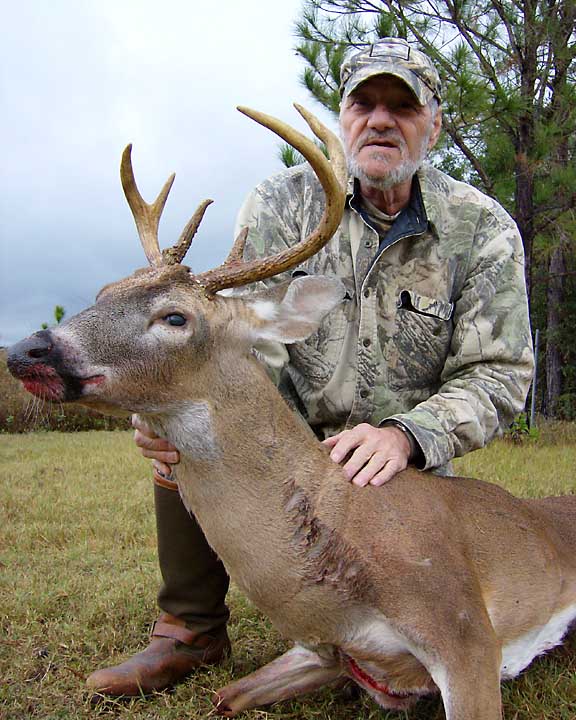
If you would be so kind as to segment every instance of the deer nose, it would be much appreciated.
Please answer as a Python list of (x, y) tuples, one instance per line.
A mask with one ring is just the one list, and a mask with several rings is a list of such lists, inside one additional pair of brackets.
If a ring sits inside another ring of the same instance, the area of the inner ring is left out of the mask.
[(50, 355), (54, 347), (53, 341), (49, 331), (40, 331), (16, 344), (8, 349), (7, 363), (9, 368), (12, 372), (18, 372), (39, 362), (45, 361)]
[(20, 353), (23, 354), (32, 359), (42, 359), (49, 355), (53, 348), (53, 343), (50, 331), (44, 330), (36, 333), (17, 344), (15, 348), (21, 346)]
[(29, 339), (31, 342), (30, 347), (27, 348), (26, 353), (30, 358), (37, 359), (43, 358), (50, 354), (53, 347), (49, 333), (43, 336), (43, 331), (34, 335)]

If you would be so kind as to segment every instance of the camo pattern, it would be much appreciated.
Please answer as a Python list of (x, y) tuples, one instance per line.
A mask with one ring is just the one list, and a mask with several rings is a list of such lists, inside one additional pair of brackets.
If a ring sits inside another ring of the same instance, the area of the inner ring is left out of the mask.
[[(378, 426), (391, 418), (409, 429), (422, 449), (426, 468), (443, 469), (452, 458), (484, 446), (522, 411), (532, 375), (533, 357), (525, 286), (523, 248), (517, 228), (505, 211), (493, 200), (468, 185), (456, 181), (426, 164), (418, 173), (428, 220), (426, 232), (401, 238), (377, 255), (379, 235), (348, 205), (338, 232), (321, 251), (291, 272), (266, 282), (275, 283), (301, 273), (339, 276), (348, 290), (344, 303), (327, 317), (318, 331), (307, 340), (287, 346), (289, 360), (281, 385), (321, 439), (362, 422)], [(251, 193), (240, 212), (237, 228), (248, 226), (247, 258), (272, 254), (303, 239), (317, 224), (324, 207), (323, 192), (308, 165), (300, 165), (267, 180)]]
[(394, 75), (407, 83), (414, 93), (421, 105), (426, 105), (433, 96), (441, 101), (441, 81), (437, 71), (429, 57), (415, 47), (410, 45), (404, 40), (397, 38), (384, 38), (367, 49), (352, 55), (344, 62), (341, 69), (340, 90), (341, 95), (344, 99), (363, 82), (374, 76), (384, 74)]

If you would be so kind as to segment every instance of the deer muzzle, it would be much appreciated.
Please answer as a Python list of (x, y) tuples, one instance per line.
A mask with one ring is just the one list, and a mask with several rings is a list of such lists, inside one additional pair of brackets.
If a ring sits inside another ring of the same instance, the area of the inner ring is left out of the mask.
[(95, 375), (87, 377), (82, 377), (71, 372), (64, 362), (63, 354), (50, 331), (46, 330), (36, 333), (12, 346), (8, 350), (7, 364), (10, 372), (15, 378), (21, 381), (26, 390), (37, 397), (51, 401), (64, 402), (74, 402), (81, 397), (87, 385), (98, 384), (104, 380), (103, 375)]

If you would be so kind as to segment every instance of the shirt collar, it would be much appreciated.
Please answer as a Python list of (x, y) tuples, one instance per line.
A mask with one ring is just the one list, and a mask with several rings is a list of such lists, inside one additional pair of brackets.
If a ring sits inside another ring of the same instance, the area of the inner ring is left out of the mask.
[[(405, 217), (412, 224), (414, 224), (423, 230), (427, 228), (428, 218), (422, 188), (422, 181), (425, 185), (426, 180), (424, 168), (420, 168), (413, 178), (410, 197), (408, 205), (401, 212), (399, 217)], [(361, 200), (360, 181), (352, 175), (349, 175), (347, 186), (347, 201), (350, 207), (358, 212)]]

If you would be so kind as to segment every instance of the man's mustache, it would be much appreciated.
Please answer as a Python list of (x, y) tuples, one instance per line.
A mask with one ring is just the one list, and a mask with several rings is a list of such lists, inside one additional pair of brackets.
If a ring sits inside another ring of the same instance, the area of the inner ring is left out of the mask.
[(387, 143), (395, 146), (402, 150), (405, 146), (405, 142), (402, 136), (397, 132), (393, 130), (381, 131), (381, 132), (372, 130), (359, 137), (355, 144), (355, 150), (358, 151), (366, 145)]

